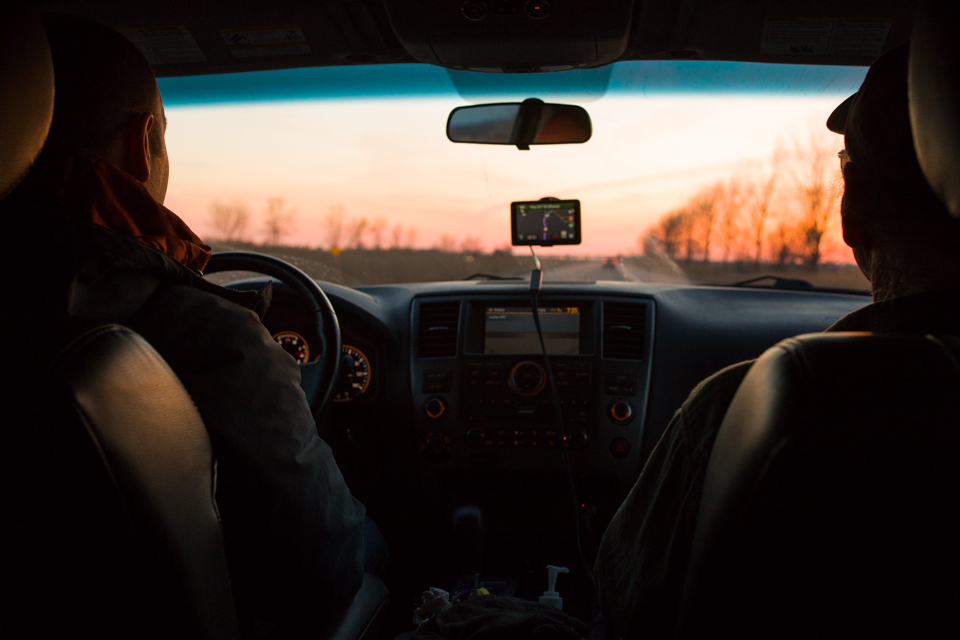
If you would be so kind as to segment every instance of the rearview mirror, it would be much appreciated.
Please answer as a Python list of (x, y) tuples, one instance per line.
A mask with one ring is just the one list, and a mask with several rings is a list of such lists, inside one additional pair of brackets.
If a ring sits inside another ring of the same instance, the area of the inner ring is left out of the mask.
[(463, 143), (514, 145), (520, 150), (529, 150), (530, 144), (573, 144), (586, 142), (592, 136), (592, 125), (588, 112), (578, 105), (547, 104), (538, 99), (531, 98), (521, 103), (502, 103), (460, 107), (452, 111), (447, 122), (447, 136), (452, 142)]

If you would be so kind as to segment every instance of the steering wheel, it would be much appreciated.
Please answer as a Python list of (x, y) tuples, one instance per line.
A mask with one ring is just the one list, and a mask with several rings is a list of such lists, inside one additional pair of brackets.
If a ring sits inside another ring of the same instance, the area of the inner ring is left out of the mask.
[(299, 365), (301, 374), (301, 386), (316, 420), (329, 400), (338, 381), (338, 373), (341, 356), (341, 336), (337, 316), (327, 296), (315, 281), (298, 268), (280, 259), (271, 256), (250, 252), (233, 251), (213, 254), (204, 270), (205, 274), (227, 271), (249, 271), (263, 274), (277, 279), (301, 295), (316, 320), (316, 332), (321, 338), (321, 356), (315, 361)]

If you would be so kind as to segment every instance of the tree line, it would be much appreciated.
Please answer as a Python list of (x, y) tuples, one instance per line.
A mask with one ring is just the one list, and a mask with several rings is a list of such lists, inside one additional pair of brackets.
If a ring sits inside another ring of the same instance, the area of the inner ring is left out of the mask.
[[(216, 239), (228, 242), (248, 241), (252, 217), (249, 207), (244, 203), (237, 201), (227, 203), (215, 201), (209, 206), (209, 220)], [(262, 235), (266, 244), (277, 245), (281, 244), (284, 238), (293, 234), (296, 229), (296, 209), (287, 209), (284, 198), (279, 197), (268, 198), (262, 222)]]
[(412, 227), (405, 227), (398, 223), (388, 229), (387, 221), (383, 218), (349, 217), (345, 215), (344, 207), (341, 203), (330, 206), (322, 221), (327, 245), (330, 250), (347, 248), (356, 249), (413, 248), (417, 238), (417, 230)]
[(807, 139), (795, 141), (790, 148), (780, 142), (766, 164), (741, 167), (729, 179), (705, 186), (679, 207), (666, 213), (637, 239), (644, 254), (665, 256), (673, 260), (713, 262), (752, 262), (758, 266), (764, 262), (782, 265), (801, 264), (815, 270), (823, 260), (826, 235), (838, 212), (842, 186), (834, 140), (812, 131)]
[[(325, 248), (329, 250), (360, 249), (413, 249), (417, 241), (417, 228), (398, 223), (389, 227), (385, 218), (349, 217), (341, 203), (330, 206), (320, 222), (325, 241)], [(214, 239), (226, 242), (250, 242), (253, 229), (251, 209), (244, 203), (239, 201), (229, 202), (213, 201), (208, 211)], [(292, 238), (297, 230), (295, 209), (288, 209), (283, 198), (268, 198), (261, 225), (261, 236), (267, 245), (281, 245), (287, 239)], [(469, 235), (461, 240), (444, 233), (432, 248), (438, 251), (456, 253), (483, 254), (483, 244), (480, 238)]]

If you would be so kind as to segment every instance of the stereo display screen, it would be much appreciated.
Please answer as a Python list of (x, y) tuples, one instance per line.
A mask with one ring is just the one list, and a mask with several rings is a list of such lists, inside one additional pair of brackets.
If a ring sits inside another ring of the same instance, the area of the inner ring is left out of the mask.
[[(484, 353), (504, 355), (533, 355), (542, 353), (533, 318), (532, 310), (528, 307), (486, 307), (485, 314)], [(580, 307), (538, 307), (538, 315), (547, 352), (551, 355), (580, 355)]]

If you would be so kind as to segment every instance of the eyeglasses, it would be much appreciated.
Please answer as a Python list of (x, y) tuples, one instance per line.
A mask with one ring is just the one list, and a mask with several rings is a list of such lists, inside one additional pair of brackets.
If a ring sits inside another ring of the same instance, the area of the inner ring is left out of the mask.
[(840, 164), (841, 172), (845, 169), (845, 167), (851, 160), (849, 155), (846, 149), (843, 149), (838, 152), (838, 156), (840, 160)]

